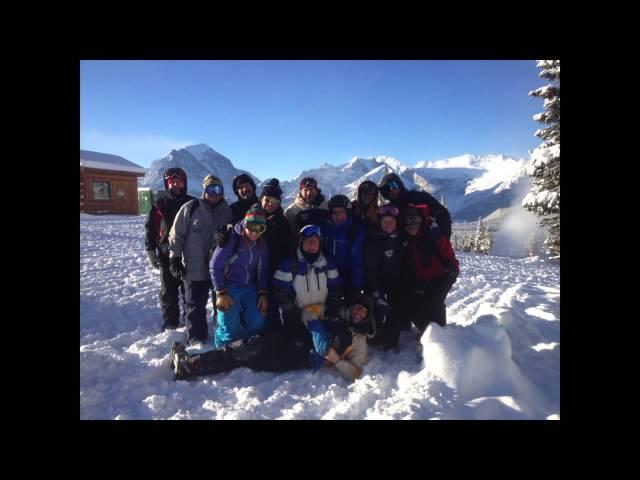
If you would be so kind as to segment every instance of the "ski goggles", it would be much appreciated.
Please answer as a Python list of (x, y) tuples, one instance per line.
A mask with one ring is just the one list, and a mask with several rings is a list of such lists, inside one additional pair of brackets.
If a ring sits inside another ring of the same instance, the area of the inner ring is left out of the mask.
[(261, 234), (265, 232), (266, 228), (266, 224), (249, 223), (245, 225), (246, 229), (253, 233)]
[(415, 215), (411, 214), (404, 217), (403, 218), (403, 223), (405, 226), (418, 225), (422, 224), (423, 218), (419, 215)]
[(394, 180), (392, 180), (385, 185), (385, 186), (387, 190), (399, 190), (400, 188), (400, 186), (398, 182)]
[(223, 186), (218, 184), (211, 184), (206, 187), (204, 191), (206, 193), (210, 195), (221, 195), (223, 192)]
[(321, 237), (321, 230), (319, 226), (315, 225), (305, 225), (300, 231), (300, 235), (304, 238), (308, 238), (315, 235), (316, 236)]
[(393, 205), (389, 204), (387, 204), (380, 207), (379, 207), (378, 211), (378, 215), (379, 217), (390, 216), (396, 217), (399, 215), (399, 211), (397, 207)]

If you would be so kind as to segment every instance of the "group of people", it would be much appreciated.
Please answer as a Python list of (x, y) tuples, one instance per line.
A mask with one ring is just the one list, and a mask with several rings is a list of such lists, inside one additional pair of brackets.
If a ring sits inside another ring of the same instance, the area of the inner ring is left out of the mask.
[(386, 174), (379, 185), (368, 180), (359, 184), (355, 200), (336, 194), (327, 200), (313, 177), (302, 178), (295, 201), (284, 210), (281, 204), (283, 194), (278, 179), (268, 180), (258, 196), (254, 180), (247, 174), (236, 175), (231, 186), (238, 200), (230, 205), (225, 201), (223, 181), (211, 174), (204, 178), (201, 199), (187, 195), (187, 174), (180, 168), (166, 169), (164, 179), (167, 195), (155, 202), (147, 218), (145, 247), (150, 264), (160, 270), (160, 301), (164, 330), (180, 327), (179, 295), (182, 291), (187, 343), (205, 342), (209, 335), (205, 308), (212, 290), (215, 329), (213, 340), (216, 350), (191, 355), (183, 342), (174, 342), (171, 351), (171, 365), (178, 379), (226, 371), (242, 366), (265, 371), (326, 368), (351, 381), (358, 379), (367, 360), (367, 344), (397, 350), (401, 331), (415, 325), (421, 336), (430, 322), (446, 325), (445, 298), (459, 274), (459, 264), (450, 243), (451, 219), (448, 211), (427, 192), (406, 189), (398, 174)]

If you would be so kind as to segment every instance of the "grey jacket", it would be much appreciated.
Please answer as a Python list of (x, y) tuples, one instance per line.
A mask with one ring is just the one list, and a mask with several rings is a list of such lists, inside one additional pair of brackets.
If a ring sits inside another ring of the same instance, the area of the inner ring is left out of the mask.
[[(186, 272), (184, 279), (194, 281), (203, 281), (210, 280), (209, 267), (209, 262), (214, 245), (214, 232), (219, 228), (232, 222), (232, 212), (227, 202), (223, 199), (214, 207), (201, 198), (186, 203), (181, 207), (176, 216), (169, 235), (169, 258), (182, 257)], [(191, 214), (195, 202), (200, 202), (199, 207)]]

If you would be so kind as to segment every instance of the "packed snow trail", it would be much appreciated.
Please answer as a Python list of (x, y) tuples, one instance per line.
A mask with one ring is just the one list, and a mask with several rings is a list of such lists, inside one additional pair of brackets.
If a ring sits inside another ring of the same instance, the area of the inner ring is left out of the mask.
[(296, 371), (279, 374), (252, 371), (245, 368), (188, 381), (174, 381), (169, 365), (169, 351), (174, 340), (185, 340), (184, 329), (159, 333), (161, 322), (158, 300), (159, 272), (149, 267), (144, 253), (143, 216), (80, 216), (80, 415), (82, 419), (528, 419), (560, 418), (560, 315), (559, 266), (532, 259), (517, 259), (458, 253), (462, 273), (448, 297), (448, 327), (430, 326), (419, 345), (415, 340), (415, 331), (402, 333), (400, 353), (382, 352), (371, 348), (364, 376), (351, 385), (329, 372)]

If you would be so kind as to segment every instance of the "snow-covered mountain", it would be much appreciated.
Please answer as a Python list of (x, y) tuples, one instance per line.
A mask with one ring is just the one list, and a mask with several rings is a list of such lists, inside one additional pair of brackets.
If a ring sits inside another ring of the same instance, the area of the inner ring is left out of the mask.
[(225, 187), (225, 196), (228, 200), (233, 202), (237, 200), (231, 188), (233, 178), (242, 173), (249, 173), (257, 185), (261, 183), (259, 179), (247, 171), (235, 168), (232, 162), (226, 157), (220, 154), (204, 143), (190, 146), (177, 150), (172, 150), (166, 157), (153, 161), (145, 176), (139, 182), (139, 187), (150, 187), (154, 189), (164, 189), (163, 176), (164, 171), (170, 167), (180, 167), (187, 173), (189, 194), (198, 197), (202, 195), (202, 181), (208, 174), (213, 174), (221, 178)]
[[(354, 199), (358, 185), (367, 179), (378, 184), (384, 175), (393, 172), (400, 176), (408, 189), (418, 188), (427, 191), (439, 200), (444, 198), (455, 222), (475, 221), (480, 217), (486, 217), (498, 209), (507, 208), (526, 193), (523, 185), (530, 180), (526, 173), (526, 160), (499, 155), (477, 156), (466, 154), (461, 156), (435, 161), (422, 161), (411, 167), (392, 157), (382, 156), (364, 158), (355, 157), (345, 164), (336, 166), (326, 163), (315, 169), (305, 170), (292, 180), (285, 180), (279, 176), (276, 166), (271, 177), (279, 177), (284, 194), (282, 206), (287, 207), (294, 199), (301, 179), (309, 175), (317, 179), (319, 187), (327, 198), (340, 193)], [(202, 192), (201, 181), (207, 174), (214, 174), (221, 178), (225, 186), (225, 195), (229, 201), (237, 201), (231, 187), (233, 177), (241, 173), (249, 173), (261, 190), (261, 181), (249, 172), (235, 168), (230, 160), (203, 143), (175, 150), (163, 158), (153, 162), (146, 175), (139, 181), (139, 186), (163, 189), (163, 171), (169, 167), (181, 167), (187, 172), (189, 193), (199, 197)]]
[(317, 179), (320, 188), (327, 198), (339, 193), (354, 199), (357, 186), (362, 182), (368, 179), (378, 184), (384, 175), (393, 172), (400, 176), (408, 189), (418, 188), (429, 192), (439, 200), (444, 197), (454, 220), (458, 222), (476, 220), (480, 216), (485, 217), (497, 209), (509, 207), (521, 194), (521, 182), (527, 179), (525, 167), (526, 160), (497, 155), (476, 156), (467, 154), (462, 156), (430, 162), (420, 162), (413, 167), (404, 166), (399, 160), (385, 156), (363, 158), (355, 157), (347, 163), (339, 166), (324, 164), (319, 168), (304, 171), (293, 180), (280, 182), (284, 192), (284, 205), (288, 204), (295, 198), (300, 180), (306, 176), (311, 176)]

